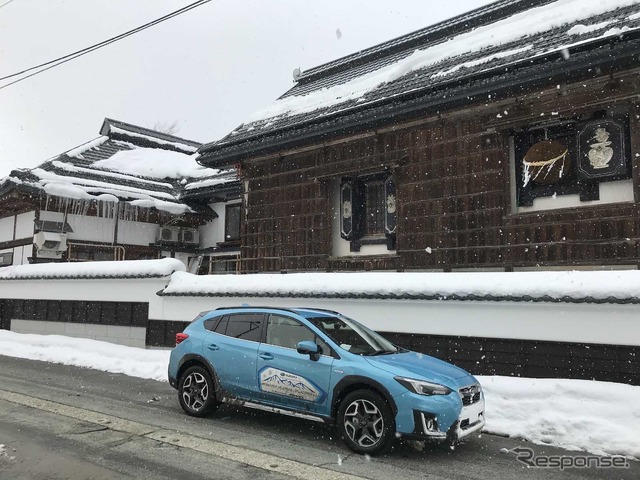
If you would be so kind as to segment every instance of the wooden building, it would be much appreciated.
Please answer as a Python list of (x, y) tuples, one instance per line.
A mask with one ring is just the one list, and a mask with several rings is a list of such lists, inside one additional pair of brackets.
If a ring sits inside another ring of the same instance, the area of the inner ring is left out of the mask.
[(547, 268), (638, 268), (640, 257), (640, 188), (637, 171), (640, 148), (640, 3), (618, 0), (599, 2), (539, 0), (512, 0), (499, 2), (309, 70), (297, 76), (295, 86), (274, 103), (219, 141), (199, 148), (199, 163), (214, 169), (238, 164), (243, 180), (244, 219), (241, 252), (242, 272), (385, 270), (511, 270)]
[(47, 262), (151, 259), (166, 257), (177, 257), (195, 273), (235, 273), (239, 250), (240, 186), (234, 169), (207, 169), (195, 163), (195, 151), (202, 144), (118, 121), (105, 119), (98, 138), (53, 158), (35, 168), (15, 170), (0, 182), (0, 266)]

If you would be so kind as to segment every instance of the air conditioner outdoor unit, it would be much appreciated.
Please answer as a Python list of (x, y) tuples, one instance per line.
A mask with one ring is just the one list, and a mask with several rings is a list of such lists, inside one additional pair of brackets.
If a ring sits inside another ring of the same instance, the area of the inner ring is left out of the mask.
[(67, 242), (66, 244), (67, 235), (62, 233), (46, 232), (41, 231), (35, 234), (33, 241), (36, 247), (38, 257), (45, 258), (54, 258), (58, 259), (62, 257), (62, 255), (67, 249)]
[(180, 228), (173, 226), (164, 226), (159, 228), (158, 235), (158, 242), (163, 243), (176, 243), (180, 241)]
[(182, 243), (194, 245), (199, 243), (199, 233), (197, 229), (183, 228), (181, 231), (181, 239)]

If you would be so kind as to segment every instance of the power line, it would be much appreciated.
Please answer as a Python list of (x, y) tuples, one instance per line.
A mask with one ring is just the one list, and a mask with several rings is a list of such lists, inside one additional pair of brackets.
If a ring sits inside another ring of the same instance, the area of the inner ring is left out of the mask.
[(0, 5), (0, 9), (1, 8), (9, 4), (10, 3), (11, 3), (15, 0), (8, 0), (8, 1)]
[(199, 0), (193, 3), (152, 21), (116, 36), (82, 49), (55, 59), (26, 69), (0, 78), (0, 81), (21, 75), (34, 70), (38, 70), (37, 71), (13, 81), (0, 87), (2, 89), (31, 77), (65, 63), (115, 42), (163, 22), (207, 3), (212, 0)]

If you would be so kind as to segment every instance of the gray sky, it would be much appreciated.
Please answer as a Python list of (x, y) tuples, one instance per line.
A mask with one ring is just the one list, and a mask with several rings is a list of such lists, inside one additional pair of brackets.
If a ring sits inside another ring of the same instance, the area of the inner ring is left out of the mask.
[[(151, 128), (157, 124), (178, 122), (177, 136), (208, 143), (221, 137), (243, 122), (248, 115), (266, 106), (292, 86), (292, 70), (297, 67), (306, 69), (437, 22), (491, 2), (487, 0), (326, 0), (319, 1), (284, 0), (214, 0), (201, 7), (111, 45), (19, 83), (0, 90), (0, 178), (15, 168), (30, 167), (96, 137), (104, 116)], [(189, 0), (15, 0), (0, 9), (0, 78), (91, 45), (141, 25), (193, 2)]]

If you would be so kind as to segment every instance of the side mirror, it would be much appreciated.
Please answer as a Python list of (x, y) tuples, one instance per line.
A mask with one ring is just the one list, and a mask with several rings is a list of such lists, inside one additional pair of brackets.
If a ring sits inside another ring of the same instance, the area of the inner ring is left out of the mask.
[(302, 341), (297, 344), (297, 352), (304, 355), (306, 354), (310, 355), (311, 360), (316, 361), (319, 357), (320, 353), (319, 346), (314, 342), (309, 340), (307, 341)]

